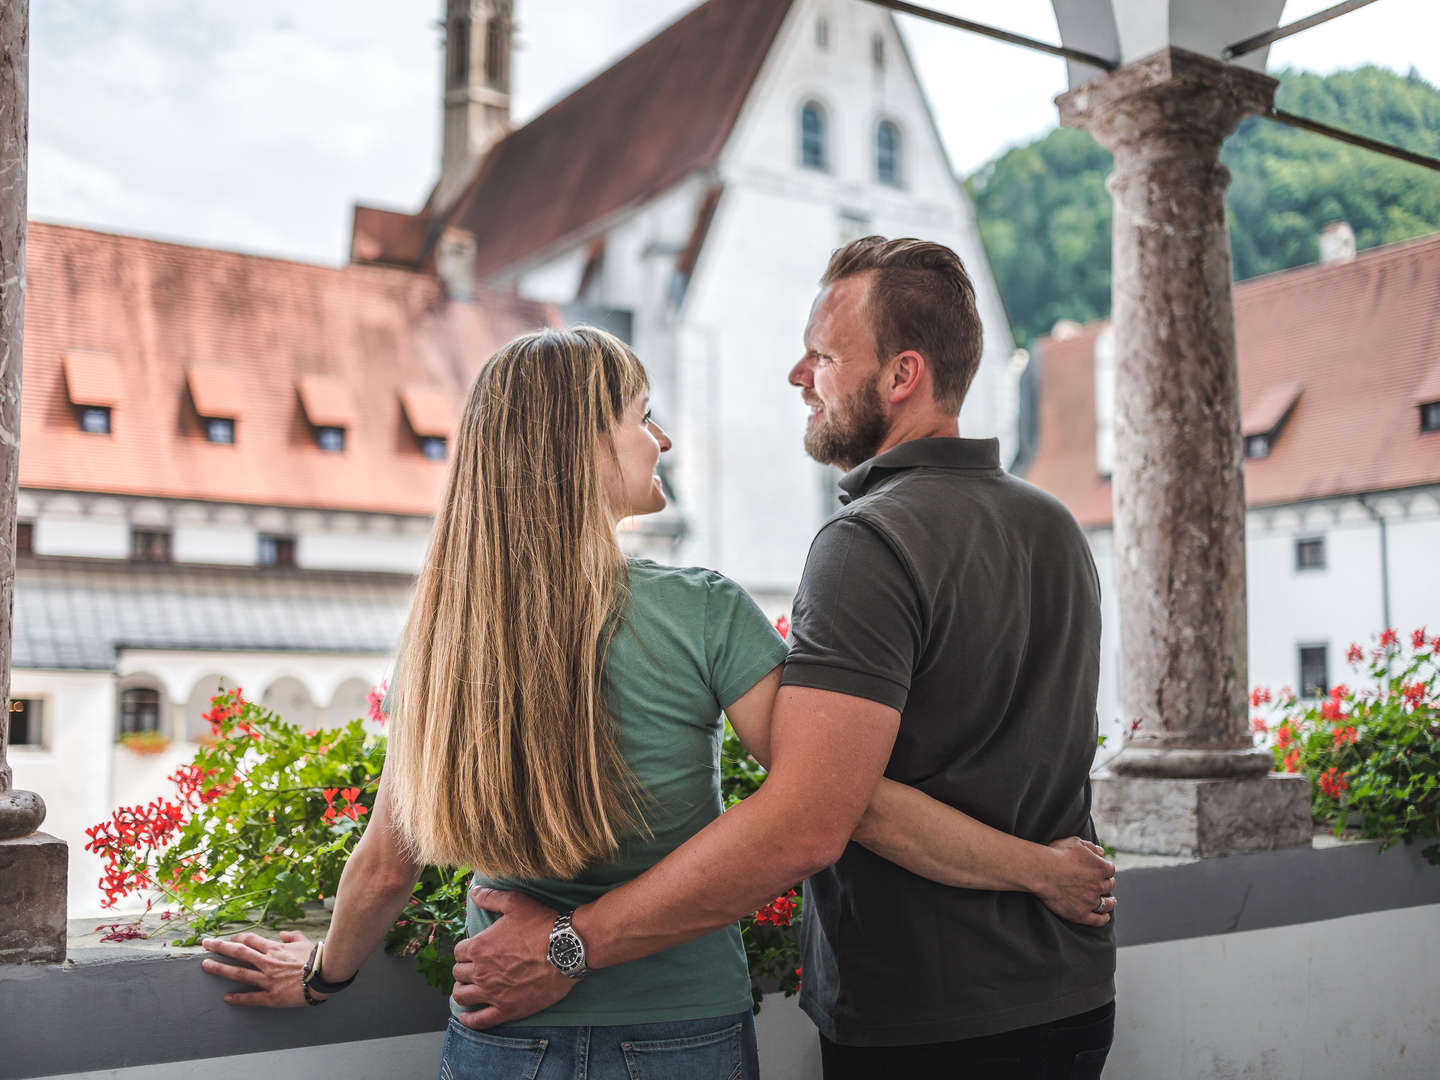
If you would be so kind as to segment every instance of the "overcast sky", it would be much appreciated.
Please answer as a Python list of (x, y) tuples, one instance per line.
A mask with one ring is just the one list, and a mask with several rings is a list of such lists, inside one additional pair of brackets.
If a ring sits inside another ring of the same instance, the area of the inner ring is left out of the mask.
[[(327, 3), (261, 0), (31, 0), (30, 214), (33, 218), (330, 263), (346, 258), (352, 202), (358, 201), (413, 210), (422, 202), (439, 168), (440, 0), (347, 0)], [(912, 18), (899, 17), (955, 167), (963, 174), (1055, 125), (1052, 97), (1066, 88), (1063, 61)], [(696, 0), (516, 0), (513, 113), (521, 123), (696, 5)], [(1271, 52), (1271, 69), (1289, 65), (1323, 72), (1372, 62), (1403, 73), (1414, 66), (1432, 83), (1440, 84), (1440, 4), (1433, 0), (1384, 0), (1276, 45)], [(933, 0), (927, 5), (1049, 41), (1059, 41), (1050, 0)], [(1289, 0), (1283, 22), (1328, 6), (1332, 0)]]

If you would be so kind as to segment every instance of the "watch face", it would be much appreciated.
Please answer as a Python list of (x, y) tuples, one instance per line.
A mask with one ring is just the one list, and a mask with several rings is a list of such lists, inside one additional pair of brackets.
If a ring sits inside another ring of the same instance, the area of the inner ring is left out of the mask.
[(584, 953), (583, 946), (578, 936), (570, 931), (561, 931), (550, 939), (548, 955), (551, 962), (563, 972), (567, 973), (582, 966), (584, 961)]

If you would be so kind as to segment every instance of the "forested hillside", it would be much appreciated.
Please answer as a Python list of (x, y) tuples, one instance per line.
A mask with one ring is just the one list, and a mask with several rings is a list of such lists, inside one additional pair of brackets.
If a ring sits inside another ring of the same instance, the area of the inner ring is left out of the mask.
[[(1359, 249), (1400, 241), (1440, 230), (1440, 173), (1251, 116), (1226, 143), (1222, 155), (1233, 176), (1227, 199), (1237, 280), (1317, 261), (1319, 231), (1326, 223), (1343, 218), (1353, 227)], [(1103, 183), (1112, 168), (1110, 155), (1085, 132), (1061, 128), (984, 166), (968, 180), (984, 240), (1019, 345), (1047, 331), (1059, 317), (1087, 321), (1109, 313), (1111, 201)], [(1440, 91), (1413, 72), (1406, 78), (1372, 66), (1325, 76), (1293, 71), (1281, 72), (1277, 108), (1440, 158)]]

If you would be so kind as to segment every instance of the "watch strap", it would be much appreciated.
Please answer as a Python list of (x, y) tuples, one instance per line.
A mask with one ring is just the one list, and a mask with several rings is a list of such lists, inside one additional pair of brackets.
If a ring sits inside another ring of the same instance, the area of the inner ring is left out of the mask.
[(323, 949), (324, 943), (323, 938), (312, 951), (311, 957), (302, 976), (302, 983), (305, 988), (323, 994), (335, 994), (351, 985), (358, 975), (358, 971), (343, 981), (331, 982), (324, 979), (320, 973), (323, 960)]

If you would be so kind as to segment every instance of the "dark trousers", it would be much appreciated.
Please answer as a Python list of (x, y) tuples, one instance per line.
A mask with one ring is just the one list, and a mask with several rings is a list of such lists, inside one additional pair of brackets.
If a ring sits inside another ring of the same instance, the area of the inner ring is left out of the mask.
[(898, 1046), (866, 1047), (839, 1045), (820, 1035), (824, 1080), (873, 1080), (891, 1077), (941, 1078), (945, 1080), (1098, 1080), (1113, 1039), (1116, 1004), (1112, 1002), (1097, 1009), (1057, 1021), (993, 1035), (949, 1042)]

